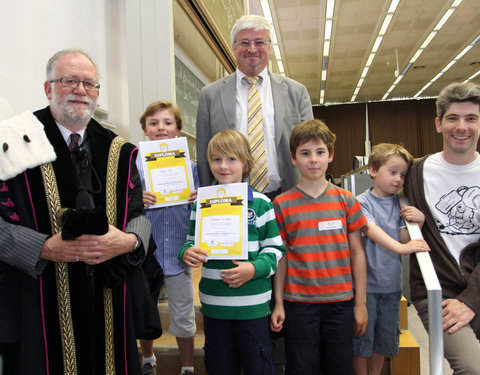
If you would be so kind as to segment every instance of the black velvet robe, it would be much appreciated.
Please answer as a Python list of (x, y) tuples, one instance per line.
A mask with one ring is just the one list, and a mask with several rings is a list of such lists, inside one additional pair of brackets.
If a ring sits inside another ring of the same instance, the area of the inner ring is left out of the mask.
[[(23, 359), (20, 364), (20, 374), (63, 374), (68, 372), (64, 367), (64, 363), (75, 363), (73, 373), (89, 375), (94, 374), (140, 374), (140, 369), (136, 337), (156, 338), (161, 334), (161, 327), (155, 305), (147, 293), (144, 275), (141, 266), (144, 259), (144, 246), (133, 253), (117, 257), (97, 266), (91, 267), (81, 262), (67, 263), (69, 299), (71, 308), (72, 335), (68, 335), (62, 343), (59, 316), (58, 279), (55, 263), (50, 262), (37, 280), (1, 263), (2, 272), (0, 276), (12, 286), (7, 296), (0, 295), (1, 303), (11, 303), (1, 327), (9, 331), (2, 336), (19, 343), (20, 354)], [(25, 226), (45, 234), (52, 234), (45, 195), (50, 193), (44, 186), (40, 167), (36, 167), (6, 182), (19, 220), (13, 223)], [(142, 187), (135, 164), (136, 150), (134, 145), (127, 143), (122, 146), (119, 159), (117, 183), (115, 191), (117, 204), (115, 226), (123, 231), (128, 220), (143, 214)], [(67, 146), (48, 108), (35, 112), (36, 117), (45, 125), (45, 132), (57, 155), (57, 159), (52, 164), (56, 179), (62, 208), (74, 208), (77, 191), (76, 172), (72, 164)], [(90, 120), (86, 132), (93, 163), (102, 185), (101, 191), (94, 195), (95, 207), (105, 207), (106, 195), (105, 188), (109, 147), (116, 134), (99, 126), (95, 120)], [(113, 367), (109, 370), (105, 369), (106, 345), (114, 348), (110, 351)], [(111, 309), (104, 307), (104, 292), (111, 289)], [(66, 360), (62, 352), (62, 345), (72, 348), (73, 357)], [(5, 209), (0, 212), (5, 220), (12, 222), (11, 216)], [(106, 337), (112, 338), (111, 345), (106, 343)], [(62, 292), (60, 299), (65, 297)]]

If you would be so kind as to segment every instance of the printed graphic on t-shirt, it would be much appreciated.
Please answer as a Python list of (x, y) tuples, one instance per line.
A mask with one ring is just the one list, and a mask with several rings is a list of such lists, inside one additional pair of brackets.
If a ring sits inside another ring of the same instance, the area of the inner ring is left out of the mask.
[(438, 211), (435, 219), (437, 227), (441, 233), (452, 235), (467, 235), (480, 233), (480, 187), (476, 186), (469, 187), (467, 186), (462, 186), (442, 196), (441, 196), (435, 207)]

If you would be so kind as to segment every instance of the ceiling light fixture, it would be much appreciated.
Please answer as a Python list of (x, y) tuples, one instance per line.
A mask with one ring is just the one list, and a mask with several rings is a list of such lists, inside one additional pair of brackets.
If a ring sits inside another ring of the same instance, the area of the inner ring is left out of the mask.
[[(468, 45), (451, 61), (429, 82), (419, 91), (414, 95), (414, 98), (418, 98), (427, 88), (441, 76), (446, 72), (459, 60), (480, 40), (480, 34)], [(470, 80), (471, 78), (467, 79)]]
[[(277, 65), (279, 72), (283, 76), (285, 76), (285, 71), (280, 50), (276, 33), (275, 26), (273, 28), (273, 37), (272, 44), (274, 55)], [(272, 16), (268, 2), (268, 0), (260, 0), (260, 4), (265, 18), (274, 25)]]
[(326, 7), (325, 15), (324, 36), (322, 62), (321, 80), (320, 91), (320, 96), (319, 103), (323, 105), (325, 98), (325, 92), (326, 82), (328, 67), (328, 60), (330, 49), (332, 36), (333, 24), (333, 20), (335, 5), (335, 0), (327, 0)]
[(364, 82), (364, 78), (365, 78), (376, 54), (377, 53), (383, 39), (383, 37), (387, 31), (399, 3), (399, 0), (392, 0), (389, 7), (377, 36), (366, 63), (361, 76), (358, 82), (355, 90), (350, 101), (353, 102), (356, 98), (359, 91)]
[[(451, 5), (444, 14), (440, 20), (426, 38), (423, 42), (418, 50), (414, 54), (402, 72), (397, 78), (387, 91), (382, 98), (383, 100), (387, 99), (390, 94), (396, 86), (401, 80), (411, 67), (416, 62), (419, 57), (434, 38), (437, 34), (440, 29), (444, 26), (453, 13), (463, 0), (454, 0)], [(415, 95), (420, 94), (433, 82), (430, 82), (420, 91)]]

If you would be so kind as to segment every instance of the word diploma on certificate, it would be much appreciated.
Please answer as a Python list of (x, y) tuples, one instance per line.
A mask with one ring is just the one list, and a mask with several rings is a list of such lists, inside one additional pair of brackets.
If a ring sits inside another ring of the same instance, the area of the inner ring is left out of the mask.
[(208, 259), (240, 260), (244, 259), (248, 259), (248, 225), (247, 221), (248, 209), (248, 190), (247, 183), (234, 183), (225, 185), (217, 185), (208, 187), (198, 188), (197, 201), (195, 237), (195, 245), (208, 253)]
[(140, 155), (143, 165), (144, 177), (146, 189), (154, 193), (157, 197), (157, 203), (149, 207), (150, 208), (183, 204), (187, 204), (190, 193), (194, 189), (193, 176), (190, 161), (188, 145), (185, 137), (142, 142), (139, 143)]

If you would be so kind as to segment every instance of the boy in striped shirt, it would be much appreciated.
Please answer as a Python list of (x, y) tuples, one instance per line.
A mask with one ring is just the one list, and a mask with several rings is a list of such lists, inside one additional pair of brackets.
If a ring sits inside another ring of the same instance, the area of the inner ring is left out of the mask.
[(324, 123), (318, 120), (311, 120), (300, 124), (292, 131), (290, 139), (291, 161), (300, 171), (301, 183), (274, 199), (274, 207), (278, 227), (288, 254), (280, 262), (274, 280), (275, 307), (271, 317), (271, 329), (276, 332), (284, 328), (286, 347), (286, 375), (297, 374), (319, 374), (321, 368), (322, 374), (353, 374), (353, 337), (364, 334), (367, 324), (366, 295), (366, 260), (360, 229), (367, 224), (359, 203), (352, 194), (328, 182), (325, 176), (329, 163), (333, 160), (335, 136)]

